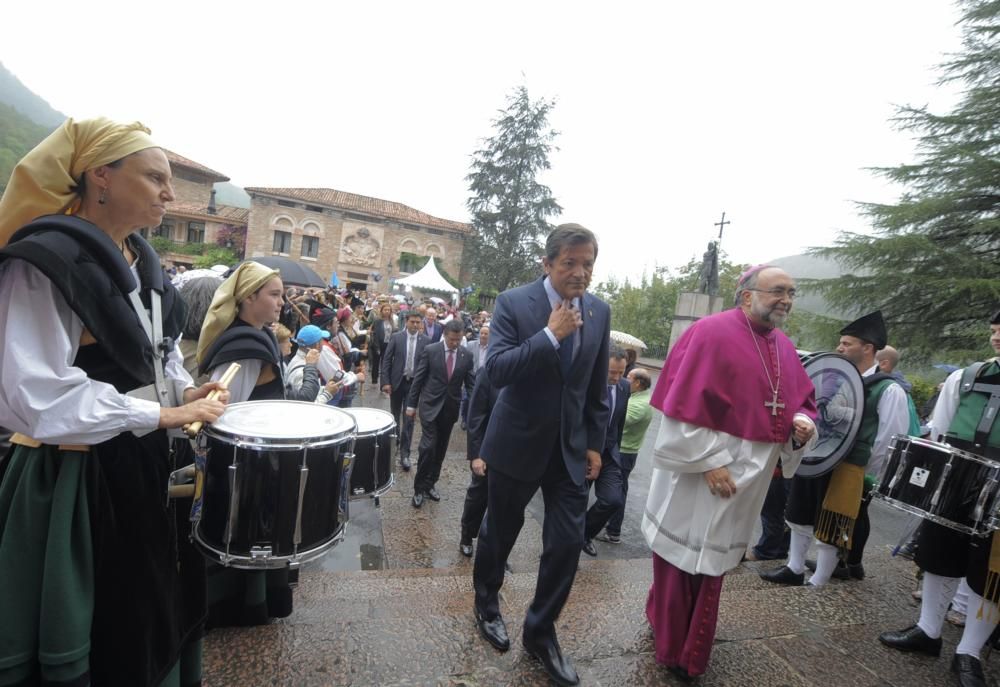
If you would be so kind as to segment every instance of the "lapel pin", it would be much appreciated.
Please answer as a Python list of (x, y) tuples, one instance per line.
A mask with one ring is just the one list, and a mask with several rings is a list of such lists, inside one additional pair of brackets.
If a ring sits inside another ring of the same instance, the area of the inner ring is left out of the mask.
[(593, 315), (592, 310), (588, 310), (588, 317), (592, 317)]

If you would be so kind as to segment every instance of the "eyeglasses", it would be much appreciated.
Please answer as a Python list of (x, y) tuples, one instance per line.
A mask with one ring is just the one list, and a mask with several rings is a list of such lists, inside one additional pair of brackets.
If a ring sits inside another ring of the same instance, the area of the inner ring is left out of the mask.
[(790, 300), (794, 300), (797, 294), (796, 289), (792, 288), (791, 289), (779, 288), (766, 289), (768, 290), (760, 289), (748, 289), (748, 290), (767, 294), (775, 298), (787, 298)]

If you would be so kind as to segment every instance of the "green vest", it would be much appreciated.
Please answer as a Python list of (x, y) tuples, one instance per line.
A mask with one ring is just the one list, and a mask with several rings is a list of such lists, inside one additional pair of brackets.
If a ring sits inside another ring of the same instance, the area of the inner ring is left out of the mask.
[[(987, 394), (970, 390), (962, 391), (961, 387), (975, 378), (992, 376), (1000, 374), (1000, 365), (994, 361), (982, 366), (978, 365), (972, 366), (964, 371), (961, 382), (958, 407), (947, 431), (947, 436), (973, 443), (976, 429), (981, 419), (989, 398)], [(988, 445), (994, 447), (1000, 447), (1000, 422), (994, 422), (987, 440)]]
[(891, 377), (877, 373), (865, 379), (864, 389), (865, 399), (861, 425), (850, 453), (842, 461), (862, 467), (866, 467), (871, 455), (872, 448), (879, 428), (878, 404), (882, 394), (889, 385), (896, 382)]

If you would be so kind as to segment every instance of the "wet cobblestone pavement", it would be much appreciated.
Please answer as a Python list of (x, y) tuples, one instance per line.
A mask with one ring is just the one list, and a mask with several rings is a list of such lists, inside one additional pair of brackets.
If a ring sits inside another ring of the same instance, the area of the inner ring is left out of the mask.
[[(533, 592), (541, 541), (541, 496), (532, 501), (502, 592), (502, 609), (512, 640), (512, 650), (501, 655), (479, 637), (472, 614), (471, 560), (458, 551), (459, 524), (468, 477), (464, 432), (456, 425), (438, 488), (444, 500), (415, 509), (411, 506), (413, 472), (396, 471), (396, 483), (376, 508), (371, 500), (353, 502), (347, 539), (324, 558), (303, 569), (291, 617), (262, 627), (216, 629), (206, 636), (204, 684), (211, 687), (364, 685), (521, 686), (550, 684), (538, 663), (520, 648), (521, 623)], [(937, 687), (958, 684), (948, 667), (961, 632), (946, 623), (941, 659), (903, 654), (883, 647), (876, 638), (883, 630), (905, 628), (916, 621), (920, 608), (910, 595), (916, 585), (912, 563), (891, 557), (889, 551), (908, 524), (905, 518), (875, 503), (872, 508), (873, 533), (864, 559), (867, 575), (863, 581), (835, 582), (821, 589), (777, 587), (762, 581), (755, 572), (781, 563), (744, 563), (725, 578), (717, 637), (708, 673), (694, 684), (714, 686)], [(643, 612), (651, 575), (650, 555), (637, 529), (650, 475), (648, 439), (631, 480), (622, 545), (597, 542), (598, 558), (582, 557), (573, 591), (557, 625), (561, 646), (574, 662), (584, 686), (684, 685), (654, 662), (651, 634)], [(388, 401), (369, 387), (361, 404), (388, 409)], [(996, 673), (986, 661), (989, 684), (995, 684)], [(418, 422), (413, 443), (414, 464), (420, 432)]]

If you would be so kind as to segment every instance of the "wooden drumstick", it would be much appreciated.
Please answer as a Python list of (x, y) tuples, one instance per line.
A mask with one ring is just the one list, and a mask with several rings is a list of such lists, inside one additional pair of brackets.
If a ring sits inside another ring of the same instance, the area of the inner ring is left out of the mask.
[[(241, 367), (240, 364), (233, 362), (219, 380), (220, 383), (226, 390)], [(203, 424), (201, 420), (184, 426), (184, 430), (189, 437), (193, 438), (201, 431)], [(217, 389), (210, 392), (207, 397), (210, 400), (217, 400), (222, 393), (223, 390)]]

